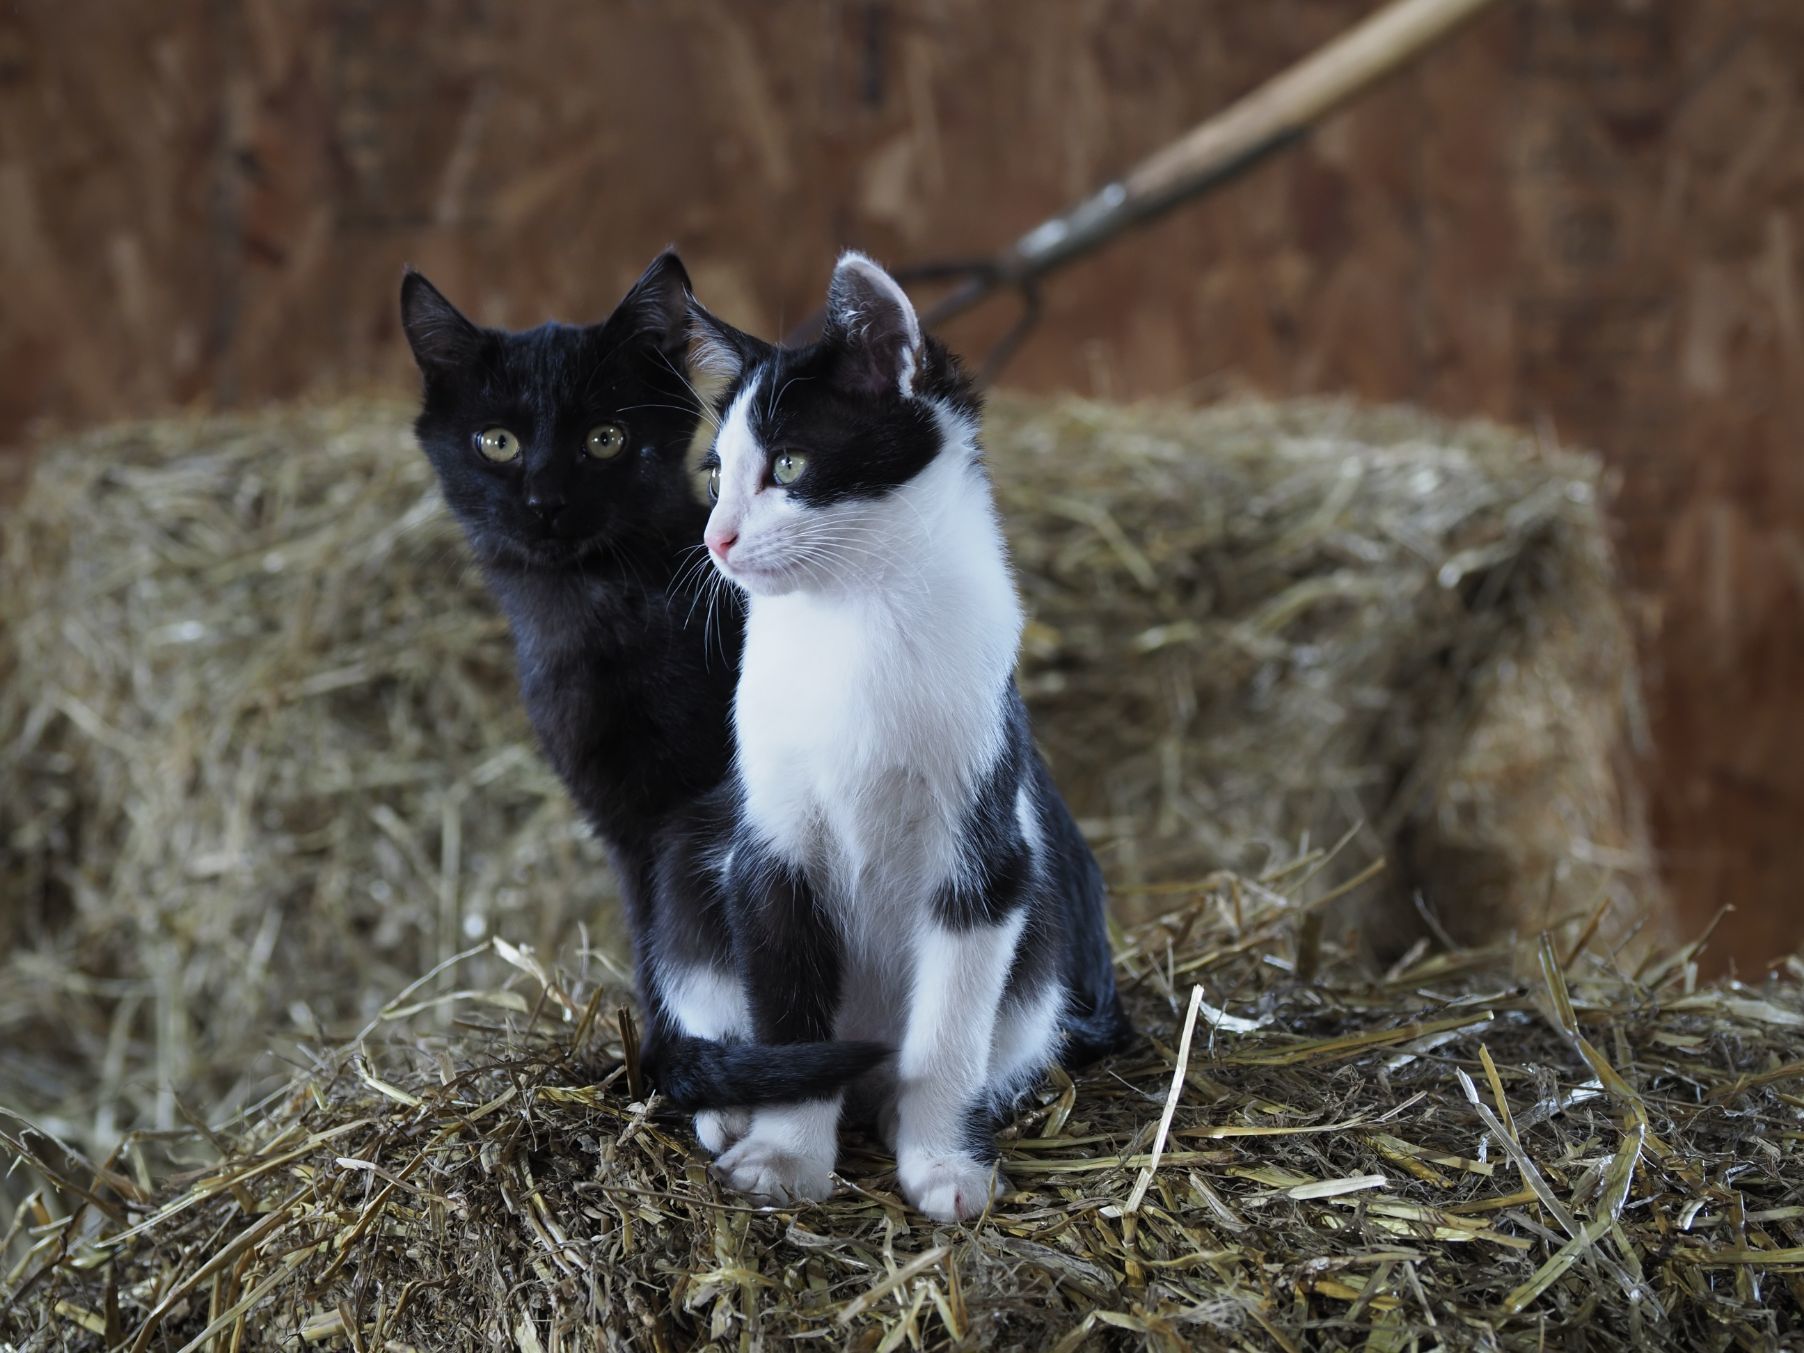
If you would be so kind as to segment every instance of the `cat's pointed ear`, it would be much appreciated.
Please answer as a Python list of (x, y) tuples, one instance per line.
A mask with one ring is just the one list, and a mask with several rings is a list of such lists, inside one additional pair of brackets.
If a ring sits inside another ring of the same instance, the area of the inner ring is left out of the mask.
[(689, 306), (689, 362), (697, 381), (714, 390), (723, 390), (738, 378), (757, 353), (758, 341), (714, 316), (699, 303), (692, 299)]
[(676, 252), (667, 248), (656, 257), (626, 294), (614, 313), (633, 317), (640, 332), (652, 337), (664, 351), (674, 354), (680, 352), (688, 341), (688, 318), (691, 290), (689, 277)]
[(482, 351), (483, 332), (462, 314), (421, 274), (409, 267), (405, 270), (401, 292), (401, 310), (403, 327), (417, 363), (423, 373), (457, 370), (469, 364)]
[(897, 393), (910, 397), (922, 354), (922, 336), (915, 308), (898, 283), (880, 266), (862, 253), (847, 251), (839, 260), (830, 283), (824, 339), (842, 349), (842, 359), (835, 371), (838, 381), (862, 393)]

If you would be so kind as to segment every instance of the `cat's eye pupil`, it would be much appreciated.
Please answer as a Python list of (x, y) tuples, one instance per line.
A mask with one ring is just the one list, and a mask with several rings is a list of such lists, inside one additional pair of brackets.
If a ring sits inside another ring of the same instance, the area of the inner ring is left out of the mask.
[(718, 467), (708, 469), (706, 484), (708, 496), (711, 502), (717, 502), (719, 495), (720, 471)]
[(618, 454), (624, 448), (626, 440), (625, 428), (615, 423), (605, 423), (592, 428), (587, 436), (585, 449), (590, 456), (597, 458), (610, 458)]
[(784, 486), (793, 483), (801, 474), (806, 467), (807, 459), (804, 455), (788, 452), (782, 452), (775, 456), (772, 467), (772, 478), (777, 485)]
[(519, 449), (517, 439), (505, 428), (488, 428), (477, 435), (476, 444), (479, 453), (489, 460), (500, 463), (511, 461), (517, 456)]

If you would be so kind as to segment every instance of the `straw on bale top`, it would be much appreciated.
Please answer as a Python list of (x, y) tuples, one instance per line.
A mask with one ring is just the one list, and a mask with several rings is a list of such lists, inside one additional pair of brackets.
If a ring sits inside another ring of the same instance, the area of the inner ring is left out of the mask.
[[(315, 1053), (285, 1091), (216, 1129), (135, 1141), (99, 1164), (9, 1124), (40, 1186), (21, 1215), (20, 1258), (0, 1292), (0, 1336), (24, 1348), (610, 1348), (765, 1347), (788, 1335), (864, 1349), (1285, 1348), (1769, 1348), (1804, 1321), (1804, 965), (1757, 988), (1694, 989), (1689, 950), (1627, 978), (1586, 953), (1530, 946), (1524, 985), (1502, 951), (1424, 957), (1374, 979), (1337, 949), (1312, 950), (1303, 918), (1333, 898), (1297, 906), (1276, 891), (1310, 892), (1316, 860), (1260, 884), (1224, 875), (1124, 939), (1118, 958), (1146, 1042), (1073, 1082), (1056, 1076), (1003, 1136), (1011, 1192), (970, 1227), (939, 1227), (906, 1210), (872, 1147), (849, 1152), (842, 1193), (823, 1205), (763, 1211), (719, 1190), (689, 1134), (636, 1095), (615, 992), (496, 941), (516, 980), (472, 990), (453, 969), (400, 994), (354, 1044)], [(144, 1160), (170, 1153), (186, 1166), (173, 1180), (153, 1179)]]
[[(23, 1050), (0, 1067), (0, 1102), (29, 1105), (84, 1142), (103, 1145), (125, 1124), (174, 1125), (177, 1092), (203, 1114), (271, 1080), (271, 1038), (354, 1028), (383, 993), (494, 932), (555, 952), (586, 924), (612, 946), (611, 879), (528, 739), (505, 635), (395, 405), (355, 404), (120, 426), (47, 448), (30, 495), (5, 526), (0, 629), (0, 1042)], [(1633, 721), (1631, 661), (1595, 506), (1594, 466), (1495, 429), (1330, 404), (1189, 410), (994, 400), (985, 435), (1031, 615), (1023, 675), (1042, 739), (1117, 889), (1231, 866), (1257, 872), (1365, 824), (1342, 861), (1390, 865), (1350, 912), (1376, 947), (1394, 953), (1429, 926), (1472, 940), (1543, 913), (1588, 915), (1597, 901), (1654, 900), (1638, 796), (1622, 767)]]

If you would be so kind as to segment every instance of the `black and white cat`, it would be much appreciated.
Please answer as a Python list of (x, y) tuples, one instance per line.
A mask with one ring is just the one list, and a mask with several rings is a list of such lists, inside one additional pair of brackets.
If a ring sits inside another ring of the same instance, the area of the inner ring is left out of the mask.
[[(979, 401), (953, 355), (922, 330), (903, 290), (868, 257), (846, 253), (832, 277), (824, 337), (805, 349), (774, 348), (696, 309), (697, 364), (728, 383), (708, 465), (714, 506), (704, 536), (718, 571), (748, 594), (744, 662), (734, 705), (736, 821), (722, 872), (740, 982), (716, 988), (711, 1029), (769, 1045), (861, 1039), (900, 1050), (856, 1087), (896, 1153), (901, 1190), (913, 1205), (939, 1220), (975, 1216), (998, 1189), (994, 1121), (1056, 1061), (1074, 1065), (1118, 1048), (1132, 1033), (1113, 981), (1101, 874), (1036, 750), (1014, 676), (1022, 615), (978, 442)], [(844, 1095), (832, 1093), (752, 1110), (702, 1115), (696, 1126), (730, 1186), (780, 1201), (827, 1196)]]
[(418, 272), (404, 275), (401, 298), (403, 325), (424, 380), (416, 433), (513, 633), (523, 699), (542, 749), (612, 856), (625, 900), (645, 1021), (644, 1063), (665, 1096), (683, 1108), (761, 1103), (837, 1088), (889, 1053), (882, 1045), (838, 1043), (767, 1048), (740, 1041), (725, 1045), (709, 1019), (683, 1019), (735, 973), (716, 883), (716, 844), (730, 826), (724, 783), (732, 756), (728, 713), (737, 677), (742, 626), (737, 596), (724, 597), (725, 614), (710, 614), (712, 576), (697, 556), (707, 510), (699, 501), (688, 455), (702, 406), (685, 376), (691, 291), (681, 263), (668, 251), (655, 260), (606, 321), (590, 326), (547, 324), (521, 333), (482, 328), (469, 321)]

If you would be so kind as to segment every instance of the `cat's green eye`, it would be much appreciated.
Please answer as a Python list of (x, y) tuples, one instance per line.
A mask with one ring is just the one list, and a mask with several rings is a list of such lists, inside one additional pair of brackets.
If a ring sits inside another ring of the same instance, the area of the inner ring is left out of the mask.
[(511, 462), (520, 455), (520, 442), (507, 428), (493, 427), (480, 432), (475, 439), (476, 450), (488, 460), (499, 463)]
[(706, 490), (710, 503), (718, 502), (720, 482), (720, 469), (717, 465), (708, 469), (706, 477)]
[(803, 454), (785, 451), (780, 453), (774, 458), (772, 466), (772, 478), (776, 484), (786, 486), (794, 482), (803, 472), (807, 465), (807, 457)]
[(590, 430), (587, 436), (585, 450), (590, 457), (598, 459), (610, 459), (618, 455), (626, 447), (626, 433), (624, 428), (616, 423), (603, 423)]

